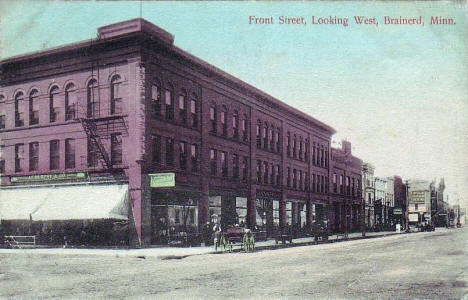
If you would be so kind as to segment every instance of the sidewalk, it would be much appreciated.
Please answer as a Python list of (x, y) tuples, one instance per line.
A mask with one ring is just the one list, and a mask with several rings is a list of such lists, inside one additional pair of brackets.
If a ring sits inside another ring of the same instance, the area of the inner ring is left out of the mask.
[[(140, 257), (138, 258), (155, 257), (161, 259), (179, 259), (195, 255), (211, 254), (216, 253), (212, 245), (205, 247), (189, 247), (185, 248), (169, 247), (164, 247), (137, 249), (89, 249), (59, 248), (14, 249), (0, 249), (0, 254), (14, 254), (23, 253), (32, 254), (61, 255), (98, 255), (122, 257)], [(255, 245), (256, 250), (262, 250), (283, 248), (295, 246), (303, 246), (315, 244), (314, 239), (310, 237), (293, 239), (293, 244), (276, 244), (274, 240), (258, 241)], [(329, 242), (337, 242), (360, 239), (381, 237), (399, 234), (404, 232), (398, 233), (391, 230), (386, 232), (368, 232), (364, 238), (360, 232), (349, 234), (347, 240), (332, 234), (329, 238)], [(235, 247), (234, 250), (239, 252), (239, 247)]]

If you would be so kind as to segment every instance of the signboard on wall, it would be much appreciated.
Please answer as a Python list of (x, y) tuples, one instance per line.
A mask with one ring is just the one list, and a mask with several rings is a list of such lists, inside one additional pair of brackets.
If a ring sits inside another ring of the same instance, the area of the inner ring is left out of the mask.
[(402, 208), (395, 208), (393, 211), (393, 212), (396, 216), (397, 214), (400, 215), (402, 214)]
[(408, 202), (413, 203), (420, 203), (424, 204), (426, 201), (426, 191), (412, 191), (411, 194), (410, 201)]
[(60, 173), (42, 174), (23, 176), (12, 176), (11, 178), (11, 182), (14, 183), (25, 183), (32, 182), (51, 181), (72, 180), (85, 179), (88, 177), (86, 172), (75, 172), (73, 173)]
[(412, 213), (408, 215), (409, 219), (409, 222), (417, 222), (419, 221), (418, 216), (420, 216), (416, 213)]
[(149, 174), (150, 178), (150, 187), (153, 188), (174, 187), (175, 187), (175, 173), (171, 172), (169, 173), (168, 173)]

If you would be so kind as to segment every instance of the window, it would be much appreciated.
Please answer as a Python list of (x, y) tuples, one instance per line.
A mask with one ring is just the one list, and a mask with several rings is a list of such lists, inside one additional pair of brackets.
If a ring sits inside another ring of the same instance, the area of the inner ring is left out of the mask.
[(281, 181), (280, 170), (280, 166), (278, 165), (276, 165), (276, 184), (277, 186), (281, 186)]
[(316, 186), (316, 174), (312, 174), (312, 192), (316, 192), (317, 191)]
[(257, 166), (256, 170), (257, 174), (257, 182), (260, 183), (262, 182), (261, 177), (262, 179), (261, 167), (262, 169), (262, 164), (261, 160), (257, 160)]
[(247, 124), (247, 115), (244, 115), (243, 119), (242, 120), (242, 124), (241, 122), (242, 129), (243, 141), (248, 141), (248, 137)]
[(217, 172), (217, 151), (214, 149), (210, 149), (210, 160), (211, 174), (212, 176), (216, 176)]
[(297, 186), (297, 170), (295, 169), (293, 169), (293, 188), (295, 188), (296, 190)]
[(98, 117), (99, 115), (99, 97), (98, 92), (99, 94), (99, 89), (97, 81), (95, 79), (91, 79), (93, 80), (90, 80), (87, 86), (87, 117), (89, 118)]
[(199, 162), (198, 164), (199, 158), (199, 154), (198, 145), (194, 144), (192, 144), (191, 147), (191, 162), (192, 172), (198, 172), (199, 170)]
[(267, 184), (268, 184), (269, 177), (268, 174), (269, 171), (268, 162), (265, 161), (263, 165), (263, 169), (264, 177), (263, 175), (264, 183)]
[(303, 142), (302, 137), (300, 137), (299, 146), (299, 159), (302, 160), (303, 158)]
[(316, 144), (317, 143), (313, 142), (313, 148), (312, 161), (315, 166), (316, 164), (316, 153), (317, 155), (316, 148)]
[(179, 119), (182, 124), (185, 125), (187, 124), (187, 99), (187, 94), (185, 90), (183, 88), (179, 96)]
[(2, 95), (0, 95), (0, 129), (4, 129), (6, 125), (6, 119), (5, 102), (5, 97)]
[(346, 195), (350, 195), (350, 178), (348, 175), (345, 180), (346, 186)]
[(238, 179), (239, 177), (239, 156), (237, 154), (233, 154), (233, 178)]
[(29, 170), (32, 171), (36, 171), (38, 170), (39, 152), (39, 143), (37, 142), (33, 142), (29, 144)]
[(74, 139), (66, 139), (65, 142), (65, 167), (66, 169), (75, 168), (75, 143)]
[(59, 89), (56, 85), (50, 90), (49, 95), (49, 121), (52, 123), (56, 122), (59, 116), (59, 108), (58, 97)]
[(257, 148), (261, 148), (261, 139), (260, 132), (261, 122), (259, 119), (256, 126), (256, 142)]
[(269, 146), (271, 151), (275, 151), (274, 145), (273, 132), (273, 128), (270, 128), (269, 131)]
[(321, 155), (320, 162), (320, 166), (324, 166), (325, 165), (324, 154), (324, 148), (325, 147), (321, 146)]
[(271, 170), (270, 171), (270, 184), (273, 184), (274, 186), (276, 177), (275, 172), (275, 167), (272, 163), (270, 166)]
[(166, 89), (165, 92), (165, 116), (167, 120), (173, 120), (174, 118), (174, 107), (173, 102), (174, 104), (173, 95), (173, 86), (170, 84), (168, 84)]
[(287, 146), (287, 156), (290, 157), (291, 155), (291, 139), (289, 131), (287, 134), (287, 142), (286, 140)]
[(308, 191), (309, 191), (310, 186), (309, 181), (309, 174), (308, 172), (304, 172), (304, 180), (305, 190)]
[(333, 175), (333, 192), (336, 193), (337, 193), (337, 175), (335, 172)]
[(243, 156), (245, 157), (243, 157), (242, 170), (242, 179), (243, 181), (247, 181), (248, 175), (248, 157)]
[(88, 167), (97, 167), (98, 163), (98, 151), (97, 146), (93, 139), (89, 138), (88, 137), (87, 144), (87, 163)]
[(60, 155), (59, 140), (51, 140), (49, 144), (50, 148), (50, 170), (54, 170), (59, 169), (60, 159)]
[(356, 179), (352, 178), (352, 182), (351, 186), (352, 196), (355, 196), (356, 195), (355, 186), (355, 180)]
[(309, 161), (309, 149), (310, 145), (308, 139), (306, 139), (305, 142), (304, 160), (307, 161)]
[(280, 153), (280, 145), (279, 132), (279, 128), (278, 131), (275, 132), (275, 140), (276, 148), (276, 152)]
[(76, 107), (77, 103), (76, 92), (75, 86), (71, 83), (66, 86), (65, 93), (65, 120), (71, 120), (76, 118)]
[(235, 110), (233, 114), (232, 122), (233, 132), (233, 138), (237, 140), (238, 138), (239, 140), (239, 118), (237, 110)]
[(153, 135), (152, 138), (152, 163), (155, 164), (160, 164), (161, 162), (161, 141), (162, 143), (161, 137), (157, 135)]
[(221, 120), (222, 132), (222, 136), (227, 137), (227, 111), (226, 107), (223, 106), (222, 108), (221, 115)]
[(298, 177), (299, 186), (298, 186), (300, 190), (303, 190), (303, 175), (302, 170), (299, 170)]
[(121, 164), (123, 160), (122, 159), (122, 135), (119, 133), (114, 133), (116, 134), (111, 134), (111, 161), (112, 165), (119, 164)]
[(24, 144), (16, 144), (15, 147), (15, 172), (19, 172), (23, 171), (24, 155)]
[(343, 194), (344, 194), (344, 190), (343, 181), (344, 177), (343, 179), (343, 175), (340, 175), (340, 193)]
[(328, 167), (328, 148), (326, 148), (325, 151), (325, 167)]
[(24, 126), (24, 96), (22, 92), (20, 92), (16, 94), (15, 99), (15, 127), (19, 127)]
[(419, 210), (418, 209), (418, 203), (415, 203), (415, 211)]
[(329, 191), (329, 177), (325, 177), (325, 192), (328, 193)]
[(182, 170), (186, 170), (187, 168), (187, 144), (184, 142), (180, 142), (179, 145), (179, 155), (180, 169)]
[(174, 164), (174, 140), (171, 138), (166, 138), (166, 165), (169, 166), (173, 166)]
[(160, 85), (157, 80), (153, 80), (151, 84), (151, 100), (152, 106), (153, 116), (160, 117), (161, 115), (161, 90)]
[(293, 153), (292, 154), (295, 159), (297, 156), (297, 146), (296, 148), (297, 144), (296, 135), (294, 135), (292, 149)]
[(317, 183), (316, 191), (319, 193), (321, 193), (322, 192), (321, 187), (321, 181), (322, 177), (321, 175), (317, 175), (316, 177), (317, 181), (316, 183)]
[(289, 166), (287, 169), (287, 187), (291, 187), (291, 170)]
[(221, 154), (221, 159), (222, 175), (223, 177), (227, 177), (228, 175), (228, 165), (227, 156), (227, 152), (222, 151)]
[(321, 190), (323, 194), (325, 191), (325, 176), (321, 176)]
[(268, 140), (267, 136), (268, 126), (269, 125), (265, 124), (265, 127), (262, 128), (263, 147), (264, 149), (268, 149)]
[(120, 94), (121, 78), (119, 75), (116, 75), (112, 77), (110, 87), (110, 94), (111, 110), (111, 114), (118, 114), (122, 113), (123, 109), (122, 108), (122, 99)]
[(29, 125), (37, 125), (39, 122), (39, 113), (38, 98), (39, 94), (37, 90), (33, 90), (30, 94), (29, 99)]
[(217, 119), (216, 108), (215, 106), (211, 106), (210, 109), (210, 118), (211, 128), (210, 132), (213, 134), (217, 134)]
[(197, 128), (198, 126), (198, 118), (197, 97), (194, 93), (192, 96), (192, 98), (190, 103), (191, 117), (191, 127), (193, 128)]

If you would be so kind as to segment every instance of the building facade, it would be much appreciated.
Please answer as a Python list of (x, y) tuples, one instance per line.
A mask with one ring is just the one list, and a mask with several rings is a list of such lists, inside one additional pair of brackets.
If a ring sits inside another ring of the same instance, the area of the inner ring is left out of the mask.
[(375, 221), (376, 225), (381, 226), (386, 225), (387, 217), (387, 209), (388, 205), (387, 196), (388, 191), (387, 186), (387, 178), (381, 178), (376, 176), (374, 180), (375, 192), (375, 200), (374, 205), (375, 217)]
[[(13, 229), (13, 221), (26, 222), (30, 234), (37, 223), (76, 219), (80, 233), (97, 220), (112, 220), (109, 232), (116, 231), (115, 226), (125, 228), (130, 245), (144, 246), (167, 243), (179, 237), (201, 236), (211, 223), (218, 222), (223, 226), (241, 222), (271, 235), (288, 225), (300, 232), (314, 221), (333, 219), (336, 227), (342, 228), (341, 217), (336, 220), (335, 207), (341, 200), (351, 206), (352, 216), (359, 213), (360, 174), (357, 170), (359, 162), (351, 156), (351, 166), (335, 164), (337, 172), (347, 181), (345, 198), (329, 197), (331, 140), (334, 129), (174, 46), (172, 35), (141, 18), (98, 28), (97, 39), (1, 61), (0, 102), (0, 168), (2, 188), (0, 199), (0, 219)], [(11, 212), (15, 205), (23, 210), (18, 216)], [(102, 213), (95, 216), (90, 212), (100, 208)], [(66, 215), (57, 213), (77, 208)], [(72, 188), (74, 199), (68, 199)], [(86, 210), (82, 206), (96, 208)]]
[(401, 176), (393, 176), (394, 192), (394, 202), (393, 215), (395, 224), (400, 224), (403, 228), (407, 229), (407, 209), (406, 192), (407, 194), (406, 186), (403, 182)]
[(330, 192), (330, 197), (332, 200), (332, 204), (330, 216), (330, 224), (333, 232), (344, 232), (357, 231), (361, 230), (363, 219), (364, 207), (363, 205), (361, 184), (362, 180), (362, 160), (352, 155), (351, 147), (351, 143), (347, 141), (341, 141), (342, 146), (341, 149), (336, 148), (332, 148), (330, 173), (331, 171)]
[(362, 187), (363, 195), (365, 206), (365, 221), (366, 227), (370, 229), (374, 227), (375, 223), (375, 213), (374, 209), (375, 191), (375, 182), (374, 171), (375, 169), (373, 165), (369, 163), (363, 163), (362, 174)]
[(431, 182), (424, 180), (408, 180), (407, 184), (408, 186), (408, 215), (409, 223), (412, 224), (424, 222), (431, 222)]

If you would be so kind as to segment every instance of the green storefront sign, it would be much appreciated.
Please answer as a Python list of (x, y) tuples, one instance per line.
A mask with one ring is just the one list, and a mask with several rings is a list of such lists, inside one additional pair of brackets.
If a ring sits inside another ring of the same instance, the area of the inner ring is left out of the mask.
[(175, 187), (175, 173), (160, 173), (156, 174), (149, 174), (150, 178), (150, 187), (153, 188), (171, 187)]
[(24, 176), (12, 176), (11, 178), (11, 182), (14, 183), (25, 183), (29, 182), (48, 181), (74, 180), (79, 180), (86, 179), (89, 175), (85, 172), (76, 172), (74, 173), (59, 173), (47, 174), (43, 174)]

